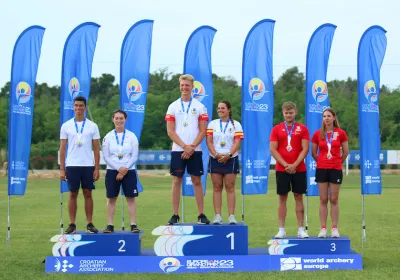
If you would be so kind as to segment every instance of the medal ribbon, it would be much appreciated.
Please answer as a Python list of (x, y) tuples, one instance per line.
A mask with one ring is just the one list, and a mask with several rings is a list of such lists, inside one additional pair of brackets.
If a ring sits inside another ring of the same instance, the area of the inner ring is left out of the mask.
[(185, 111), (183, 102), (182, 98), (180, 99), (181, 101), (182, 112), (187, 114), (185, 116), (185, 120), (187, 120), (189, 111), (192, 101), (192, 97), (191, 97), (187, 108), (186, 112)]
[(333, 140), (334, 131), (332, 131), (330, 139), (327, 132), (326, 135), (326, 140), (328, 148), (328, 155), (332, 154), (331, 153), (332, 142)]
[(285, 129), (287, 133), (288, 140), (287, 143), (288, 141), (288, 146), (291, 146), (291, 142), (292, 134), (294, 130), (294, 128), (296, 124), (296, 122), (293, 123), (290, 131), (289, 132), (288, 126), (286, 122), (284, 122)]
[(81, 138), (84, 128), (86, 120), (86, 118), (84, 118), (80, 132), (79, 132), (77, 123), (76, 118), (74, 118), (74, 122), (76, 130), (78, 137), (79, 142), (81, 139)]
[(119, 144), (119, 140), (118, 135), (116, 131), (117, 130), (114, 130), (117, 144), (119, 147), (119, 151), (120, 155), (122, 153), (122, 149), (124, 142), (126, 130), (124, 129), (123, 135), (122, 138), (121, 145)]

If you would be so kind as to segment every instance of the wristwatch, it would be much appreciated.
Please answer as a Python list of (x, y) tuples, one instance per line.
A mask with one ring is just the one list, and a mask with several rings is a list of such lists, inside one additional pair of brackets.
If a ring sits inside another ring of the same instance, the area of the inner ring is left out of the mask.
[(230, 153), (228, 154), (231, 159), (233, 155)]

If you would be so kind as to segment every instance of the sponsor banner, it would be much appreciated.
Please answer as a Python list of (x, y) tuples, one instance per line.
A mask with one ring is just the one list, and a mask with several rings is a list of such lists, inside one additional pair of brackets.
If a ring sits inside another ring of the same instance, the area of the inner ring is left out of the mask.
[(275, 20), (264, 19), (255, 24), (249, 32), (244, 43), (242, 63), (242, 121), (243, 131), (246, 139), (252, 139), (255, 141), (244, 140), (242, 144), (242, 157), (245, 164), (242, 164), (242, 182), (241, 187), (243, 195), (264, 194), (268, 193), (268, 176), (271, 158), (269, 136), (273, 126), (274, 104), (273, 71), (273, 39)]
[(94, 274), (117, 273), (155, 273), (168, 274), (191, 273), (226, 272), (238, 272), (277, 271), (300, 270), (312, 271), (319, 270), (362, 270), (362, 256), (358, 254), (350, 254), (348, 255), (310, 255), (305, 257), (300, 255), (296, 256), (283, 256), (257, 255), (235, 256), (194, 256), (172, 257), (144, 256), (135, 256), (123, 257), (115, 256), (93, 257), (46, 257), (45, 273), (72, 274)]
[[(373, 162), (371, 161), (362, 163), (360, 153), (358, 150), (350, 150), (348, 158), (350, 164), (360, 164), (373, 166), (377, 166), (378, 164), (400, 164), (400, 151), (393, 150), (389, 151), (385, 150), (381, 150), (379, 158), (379, 163), (377, 161)], [(156, 151), (139, 151), (138, 165), (169, 165), (171, 158), (171, 150), (158, 150)], [(249, 169), (265, 169), (268, 165), (268, 161), (265, 159), (255, 159), (253, 160), (249, 159), (243, 162), (241, 160), (241, 153), (239, 153), (239, 158), (240, 164), (244, 166), (244, 168)], [(11, 167), (17, 169), (21, 169), (26, 168), (23, 162), (19, 162), (15, 161)], [(315, 160), (309, 164), (308, 169), (315, 169), (316, 165)], [(270, 165), (275, 165), (276, 163), (275, 159), (271, 157)], [(106, 164), (101, 155), (101, 164), (104, 165)]]
[[(207, 111), (209, 119), (207, 125), (212, 119), (213, 113), (213, 100), (214, 100), (212, 76), (211, 49), (216, 29), (210, 26), (201, 26), (194, 31), (189, 38), (186, 45), (184, 59), (184, 74), (190, 74), (195, 78), (194, 87), (192, 90), (192, 98), (194, 98), (201, 102), (205, 107)], [(205, 137), (201, 143), (202, 156), (204, 173), (201, 177), (202, 186), (204, 195), (205, 195), (206, 191), (208, 161), (209, 153)], [(191, 177), (186, 171), (184, 175), (185, 178), (182, 183), (182, 196), (194, 196), (194, 188), (192, 183), (191, 185)], [(190, 184), (185, 183), (190, 181)]]
[(324, 255), (320, 255), (300, 256), (302, 255), (294, 256), (287, 256), (283, 257), (275, 256), (271, 257), (271, 266), (273, 270), (287, 271), (294, 270), (304, 270), (308, 271), (325, 270), (362, 270), (362, 256), (358, 254), (350, 254), (348, 255), (334, 255), (328, 256)]
[(385, 55), (387, 43), (386, 30), (379, 26), (372, 26), (365, 31), (360, 40), (358, 51), (357, 75), (358, 91), (358, 108), (359, 130), (360, 153), (361, 165), (361, 194), (381, 194), (382, 188), (380, 167), (378, 164), (376, 168), (371, 168), (370, 164), (374, 164), (375, 162), (379, 162), (380, 150), (379, 104), (380, 88), (380, 69)]
[(349, 153), (348, 158), (349, 164), (357, 164), (362, 165), (366, 168), (379, 168), (380, 163), (381, 164), (388, 164), (388, 151), (386, 150), (381, 150), (379, 154), (379, 160), (369, 161), (371, 160), (365, 160), (363, 163), (361, 160), (361, 155), (359, 150), (350, 150)]

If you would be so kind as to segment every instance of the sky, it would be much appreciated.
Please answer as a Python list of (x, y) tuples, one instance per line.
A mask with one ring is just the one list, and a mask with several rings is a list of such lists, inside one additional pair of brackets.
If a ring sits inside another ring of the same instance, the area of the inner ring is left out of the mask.
[(97, 77), (104, 73), (113, 74), (119, 82), (119, 69), (120, 51), (123, 39), (126, 33), (133, 24), (143, 19), (154, 19), (152, 51), (150, 71), (153, 72), (166, 67), (172, 73), (181, 73), (183, 68), (184, 51), (187, 40), (194, 30), (203, 25), (209, 25), (217, 29), (212, 46), (212, 70), (219, 76), (231, 76), (241, 83), (242, 52), (245, 39), (252, 26), (262, 19), (275, 19), (273, 54), (273, 76), (276, 81), (287, 68), (297, 66), (301, 72), (305, 72), (307, 46), (312, 33), (322, 24), (331, 23), (337, 26), (333, 40), (328, 69), (327, 80), (357, 78), (357, 52), (359, 40), (366, 29), (373, 25), (381, 25), (387, 32), (387, 49), (381, 72), (381, 83), (391, 88), (397, 88), (400, 84), (400, 18), (398, 14), (400, 7), (400, 1), (394, 0), (373, 1), (369, 0), (234, 0), (114, 0), (1, 0), (0, 17), (0, 31), (2, 39), (0, 45), (0, 88), (10, 79), (11, 61), (14, 44), (22, 31), (32, 25), (39, 25), (46, 28), (43, 40), (37, 79), (39, 83), (45, 82), (50, 85), (60, 85), (63, 46), (70, 32), (78, 25), (84, 22), (93, 21), (100, 25), (93, 65), (92, 76)]

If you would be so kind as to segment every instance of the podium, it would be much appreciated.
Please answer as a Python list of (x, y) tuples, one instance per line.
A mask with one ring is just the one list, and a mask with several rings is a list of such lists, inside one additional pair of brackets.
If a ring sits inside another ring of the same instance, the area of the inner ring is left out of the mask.
[(291, 237), (287, 237), (283, 239), (276, 239), (273, 237), (268, 243), (269, 247), (268, 250), (270, 255), (293, 255), (297, 254), (308, 255), (315, 255), (319, 254), (324, 255), (351, 254), (350, 240), (347, 236), (343, 236), (339, 238), (321, 238), (315, 237), (305, 238)]
[(72, 234), (56, 235), (52, 237), (50, 241), (55, 243), (52, 250), (53, 256), (65, 256), (63, 257), (72, 256), (139, 256), (141, 253), (141, 239), (144, 231), (136, 234), (125, 231), (115, 231), (114, 233), (108, 234), (101, 233), (95, 234), (88, 234), (84, 232), (79, 232)]
[(152, 231), (153, 235), (159, 236), (154, 244), (154, 251), (157, 256), (183, 256), (216, 255), (248, 255), (248, 227), (241, 222), (236, 225), (208, 225), (184, 224), (169, 226), (160, 226)]
[(284, 239), (266, 239), (265, 248), (248, 248), (248, 227), (243, 222), (236, 225), (210, 225), (182, 224), (170, 226), (158, 226), (151, 232), (156, 238), (153, 249), (142, 249), (140, 244), (144, 233), (134, 234), (129, 232), (117, 231), (111, 234), (93, 234), (79, 233), (71, 235), (57, 235), (52, 237), (53, 247), (53, 256), (46, 258), (45, 273), (78, 274), (131, 273), (163, 273), (167, 274), (223, 272), (290, 271), (304, 270), (308, 271), (325, 270), (362, 270), (362, 256), (352, 251), (349, 237), (319, 239), (315, 237), (303, 239), (295, 237), (288, 237)]

